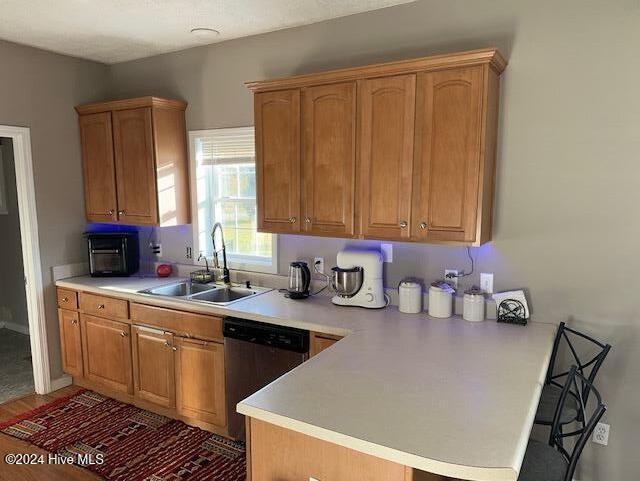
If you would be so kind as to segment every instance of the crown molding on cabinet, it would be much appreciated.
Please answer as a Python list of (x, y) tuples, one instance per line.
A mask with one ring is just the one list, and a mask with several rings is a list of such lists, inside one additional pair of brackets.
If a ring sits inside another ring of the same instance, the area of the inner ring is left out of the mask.
[(294, 88), (325, 83), (330, 83), (383, 76), (390, 76), (409, 73), (429, 71), (457, 67), (488, 64), (499, 76), (507, 66), (507, 61), (496, 48), (487, 48), (457, 53), (437, 55), (414, 59), (383, 63), (296, 76), (266, 80), (245, 82), (246, 87), (255, 92), (261, 92)]
[(77, 106), (75, 108), (76, 112), (81, 115), (120, 110), (131, 109), (146, 107), (151, 107), (168, 109), (185, 110), (187, 106), (187, 102), (150, 96), (136, 98), (112, 101), (108, 102), (101, 102)]

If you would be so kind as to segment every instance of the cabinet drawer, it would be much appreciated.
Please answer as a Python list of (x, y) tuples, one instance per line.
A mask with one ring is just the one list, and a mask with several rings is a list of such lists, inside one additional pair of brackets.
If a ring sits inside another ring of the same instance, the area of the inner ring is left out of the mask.
[(57, 288), (57, 303), (58, 307), (65, 309), (78, 309), (78, 299), (77, 292), (67, 289)]
[(83, 292), (80, 295), (80, 307), (83, 312), (103, 317), (126, 319), (128, 318), (128, 302), (125, 300), (112, 298)]
[(222, 329), (222, 319), (218, 317), (192, 313), (157, 307), (133, 303), (131, 305), (131, 318), (135, 323), (157, 327), (168, 330), (183, 336), (217, 340), (223, 340)]

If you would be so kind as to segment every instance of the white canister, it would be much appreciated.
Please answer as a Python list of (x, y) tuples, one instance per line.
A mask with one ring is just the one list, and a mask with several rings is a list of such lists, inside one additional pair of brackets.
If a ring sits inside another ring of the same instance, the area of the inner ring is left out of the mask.
[(467, 321), (476, 322), (485, 320), (485, 297), (481, 290), (475, 287), (465, 291), (463, 298), (463, 318)]
[(443, 281), (436, 281), (431, 284), (429, 288), (429, 297), (428, 314), (433, 317), (440, 318), (448, 318), (452, 316), (453, 310), (453, 297), (455, 290), (450, 285)]
[(403, 313), (409, 313), (414, 314), (422, 312), (422, 286), (416, 282), (402, 281), (399, 286), (399, 311)]

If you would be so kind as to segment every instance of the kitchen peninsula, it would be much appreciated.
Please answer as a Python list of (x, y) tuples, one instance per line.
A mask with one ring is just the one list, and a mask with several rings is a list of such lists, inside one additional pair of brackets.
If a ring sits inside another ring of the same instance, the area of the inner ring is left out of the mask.
[[(151, 278), (106, 279), (81, 277), (57, 281), (58, 288), (83, 293), (221, 317), (230, 316), (346, 337), (342, 340), (243, 401), (236, 408), (249, 419), (249, 465), (253, 481), (264, 479), (348, 479), (351, 468), (360, 473), (375, 472), (366, 479), (423, 479), (424, 472), (439, 476), (480, 481), (517, 479), (533, 421), (552, 347), (555, 325), (533, 321), (524, 327), (493, 322), (469, 323), (459, 318), (435, 319), (424, 314), (402, 315), (394, 306), (383, 310), (347, 309), (332, 305), (328, 297), (317, 297), (300, 302), (286, 298), (275, 290), (222, 307), (175, 299), (155, 298), (137, 292), (171, 281)], [(321, 461), (312, 459), (314, 451), (328, 449), (335, 455)]]

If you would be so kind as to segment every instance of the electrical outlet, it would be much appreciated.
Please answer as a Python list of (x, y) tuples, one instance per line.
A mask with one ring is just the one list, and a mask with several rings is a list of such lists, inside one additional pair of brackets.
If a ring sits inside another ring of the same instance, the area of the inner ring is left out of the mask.
[(383, 258), (383, 262), (388, 263), (392, 263), (393, 261), (393, 244), (387, 243), (382, 243), (380, 247)]
[(185, 249), (185, 258), (187, 259), (191, 259), (193, 258), (192, 247), (188, 246), (186, 246)]
[(315, 257), (314, 260), (314, 269), (311, 270), (315, 273), (324, 273), (325, 271), (324, 257)]
[(484, 292), (489, 294), (493, 294), (493, 284), (494, 278), (493, 273), (480, 273), (480, 289)]
[(459, 271), (455, 269), (445, 269), (444, 274), (445, 272), (444, 280), (451, 285), (456, 288), (458, 287), (458, 277)]
[(158, 257), (161, 257), (162, 255), (162, 248), (161, 244), (157, 243), (158, 244), (150, 243), (150, 249), (153, 254)]
[(596, 426), (593, 432), (592, 437), (592, 442), (603, 445), (608, 445), (608, 441), (610, 428), (610, 425), (605, 423), (599, 422)]

